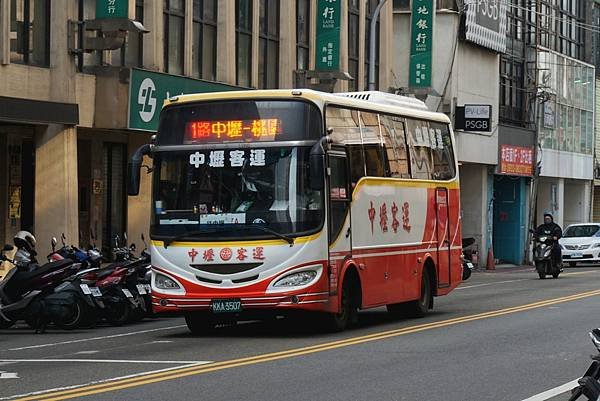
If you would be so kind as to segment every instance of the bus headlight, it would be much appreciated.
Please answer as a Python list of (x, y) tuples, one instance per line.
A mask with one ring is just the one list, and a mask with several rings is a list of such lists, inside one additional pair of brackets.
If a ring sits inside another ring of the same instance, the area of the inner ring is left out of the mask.
[(278, 280), (273, 286), (276, 287), (293, 287), (305, 285), (314, 280), (317, 275), (317, 272), (313, 270), (308, 270), (290, 274)]
[(166, 290), (177, 290), (181, 288), (179, 284), (174, 280), (160, 273), (155, 273), (155, 284), (156, 288)]

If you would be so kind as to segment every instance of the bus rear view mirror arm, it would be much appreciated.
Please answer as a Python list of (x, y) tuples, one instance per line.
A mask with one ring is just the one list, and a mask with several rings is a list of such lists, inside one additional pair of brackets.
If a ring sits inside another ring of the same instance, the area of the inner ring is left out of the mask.
[(310, 161), (310, 188), (313, 190), (322, 190), (324, 186), (324, 176), (325, 154), (325, 148), (331, 141), (329, 136), (324, 136), (316, 143), (312, 146), (309, 159)]
[[(128, 196), (136, 196), (139, 194), (140, 176), (140, 169), (141, 171), (143, 157), (146, 155), (150, 155), (152, 151), (152, 145), (146, 144), (136, 150), (132, 156), (128, 164)], [(151, 172), (151, 168), (147, 168), (149, 173)]]

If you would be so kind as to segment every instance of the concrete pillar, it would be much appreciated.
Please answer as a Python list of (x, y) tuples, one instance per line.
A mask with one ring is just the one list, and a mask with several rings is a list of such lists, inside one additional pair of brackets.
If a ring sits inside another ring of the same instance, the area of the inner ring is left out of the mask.
[(235, 26), (236, 18), (234, 1), (221, 1), (218, 5), (217, 46), (218, 47), (217, 56), (217, 81), (228, 83), (234, 85), (236, 84), (236, 37)]
[(293, 88), (294, 72), (296, 68), (296, 6), (295, 2), (288, 1), (280, 2), (280, 31), (279, 54), (279, 88)]
[(253, 88), (258, 88), (259, 82), (259, 71), (258, 67), (259, 63), (259, 48), (260, 10), (260, 6), (259, 1), (252, 1), (252, 14), (253, 18), (252, 23), (252, 40), (251, 73), (251, 77), (250, 81)]
[(50, 252), (50, 240), (52, 236), (60, 236), (63, 232), (67, 237), (69, 244), (78, 245), (79, 234), (78, 225), (77, 139), (77, 131), (75, 127), (68, 127), (60, 125), (50, 125), (45, 129), (41, 129), (36, 133), (35, 200), (35, 235), (38, 241), (38, 251), (41, 256)]
[[(344, 0), (341, 2), (340, 41), (340, 70), (348, 73), (348, 0)], [(334, 91), (339, 92), (344, 92), (348, 91), (348, 81), (339, 79), (334, 88)], [(314, 43), (311, 52), (311, 57), (313, 57), (313, 63), (310, 67), (314, 69), (316, 62), (314, 59), (316, 53), (315, 48), (317, 43)], [(314, 35), (316, 40), (316, 24), (313, 28), (311, 24), (311, 32), (315, 32)], [(316, 21), (316, 10), (314, 17), (311, 11), (311, 18)], [(356, 79), (359, 77), (354, 77), (352, 78)], [(316, 9), (316, 3), (314, 8)]]
[(379, 55), (379, 90), (386, 92), (391, 85), (391, 74), (394, 52), (390, 50), (393, 49), (393, 2), (389, 1), (388, 0), (380, 12), (380, 32)]
[(10, 63), (10, 44), (9, 40), (10, 32), (10, 4), (9, 0), (0, 0), (0, 65), (4, 65)]
[(565, 211), (564, 207), (566, 206), (564, 201), (565, 197), (565, 182), (563, 178), (559, 178), (557, 181), (556, 196), (556, 206), (555, 204), (556, 209), (554, 219), (555, 222), (562, 227), (564, 226)]
[(593, 188), (592, 181), (585, 181), (584, 186), (584, 192), (583, 196), (584, 196), (583, 208), (582, 212), (583, 212), (583, 222), (593, 221), (592, 218), (593, 193)]
[(358, 58), (359, 62), (358, 67), (358, 77), (355, 77), (357, 84), (357, 90), (362, 91), (365, 87), (365, 76), (366, 72), (365, 67), (366, 53), (365, 49), (366, 37), (366, 2), (362, 0), (359, 4), (359, 26), (358, 30), (359, 34), (359, 53)]
[(487, 250), (487, 231), (488, 209), (488, 174), (486, 165), (472, 164), (465, 164), (460, 167), (461, 186), (462, 230), (463, 237), (471, 237), (475, 238), (479, 251), (479, 266), (486, 267)]
[(143, 62), (144, 68), (157, 71), (164, 71), (164, 34), (163, 1), (144, 0), (144, 25), (150, 32), (144, 35), (144, 41)]
[(193, 54), (192, 50), (193, 42), (199, 40), (193, 34), (193, 0), (185, 0), (184, 34), (184, 46), (183, 75), (188, 76), (193, 76)]
[[(139, 195), (134, 197), (128, 197), (127, 231), (130, 243), (135, 243), (139, 247), (143, 246), (141, 239), (142, 232), (148, 242), (149, 236), (149, 228), (151, 216), (151, 191), (152, 175), (147, 173), (143, 168), (141, 174)], [(139, 134), (129, 135), (128, 151), (129, 157), (139, 147), (150, 141), (150, 134), (143, 134)], [(153, 161), (145, 155), (143, 162), (144, 165), (151, 166)]]
[(68, 40), (68, 25), (66, 21), (71, 20), (77, 20), (77, 2), (73, 1), (66, 2), (51, 2), (51, 35), (52, 39), (50, 43), (50, 93), (51, 99), (55, 101), (76, 103), (76, 68), (75, 57), (66, 51), (69, 45)]

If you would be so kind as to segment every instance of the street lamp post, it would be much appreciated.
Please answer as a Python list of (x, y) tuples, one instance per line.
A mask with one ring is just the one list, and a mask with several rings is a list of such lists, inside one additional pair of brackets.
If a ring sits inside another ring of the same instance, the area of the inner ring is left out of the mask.
[(368, 83), (368, 89), (371, 91), (375, 90), (375, 54), (376, 24), (381, 9), (387, 0), (380, 0), (374, 12), (373, 17), (371, 21), (370, 32), (370, 39), (369, 60)]

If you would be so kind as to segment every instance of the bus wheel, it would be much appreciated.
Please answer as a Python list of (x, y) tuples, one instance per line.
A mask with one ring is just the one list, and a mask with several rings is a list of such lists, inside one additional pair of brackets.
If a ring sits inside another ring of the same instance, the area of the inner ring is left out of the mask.
[(353, 288), (351, 280), (345, 279), (342, 288), (340, 313), (329, 313), (324, 316), (324, 326), (328, 332), (339, 332), (345, 330), (349, 325), (357, 320), (357, 308), (355, 298), (355, 294), (353, 292)]
[(386, 305), (388, 313), (389, 313), (395, 318), (424, 317), (429, 311), (432, 304), (432, 281), (428, 270), (423, 270), (421, 289), (420, 298), (417, 300), (404, 303), (392, 304)]
[(429, 271), (426, 269), (424, 269), (422, 275), (421, 284), (421, 288), (420, 299), (407, 303), (407, 311), (410, 317), (424, 317), (429, 311), (432, 304), (432, 282)]
[(215, 328), (216, 324), (213, 317), (208, 313), (197, 312), (193, 313), (194, 312), (185, 314), (185, 320), (189, 330), (194, 335), (200, 336), (209, 334), (213, 332)]

